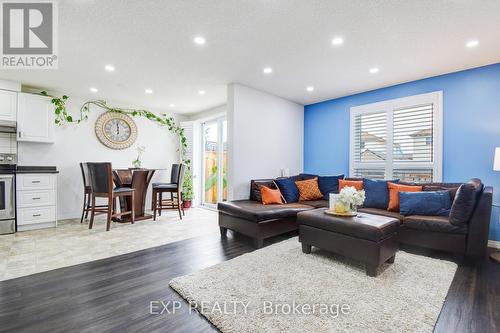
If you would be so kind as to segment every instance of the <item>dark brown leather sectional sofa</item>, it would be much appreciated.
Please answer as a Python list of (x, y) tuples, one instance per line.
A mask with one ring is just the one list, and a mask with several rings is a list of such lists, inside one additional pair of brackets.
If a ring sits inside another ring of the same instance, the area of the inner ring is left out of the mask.
[[(359, 208), (360, 212), (393, 217), (402, 221), (398, 239), (403, 243), (461, 254), (473, 257), (482, 256), (486, 253), (492, 204), (492, 187), (484, 187), (479, 195), (472, 215), (467, 225), (463, 227), (458, 227), (450, 223), (448, 217), (436, 216), (403, 216), (397, 213), (375, 208)], [(253, 190), (260, 184), (268, 184), (271, 180), (252, 180), (250, 198), (246, 200), (240, 200), (218, 203), (219, 223), (222, 237), (226, 235), (228, 229), (241, 233), (254, 238), (256, 247), (262, 247), (264, 239), (298, 229), (296, 222), (296, 216), (298, 212), (328, 206), (328, 202), (324, 200), (309, 201), (279, 205), (263, 205), (258, 201)], [(449, 189), (453, 196), (460, 183), (428, 183), (423, 185), (423, 190), (438, 190)]]

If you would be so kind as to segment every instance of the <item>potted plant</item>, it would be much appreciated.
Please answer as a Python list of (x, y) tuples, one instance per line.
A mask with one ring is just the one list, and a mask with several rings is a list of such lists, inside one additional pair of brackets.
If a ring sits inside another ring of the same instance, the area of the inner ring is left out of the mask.
[(194, 198), (193, 187), (193, 182), (190, 167), (187, 167), (185, 173), (182, 194), (183, 207), (187, 209), (191, 207), (192, 203), (192, 199)]

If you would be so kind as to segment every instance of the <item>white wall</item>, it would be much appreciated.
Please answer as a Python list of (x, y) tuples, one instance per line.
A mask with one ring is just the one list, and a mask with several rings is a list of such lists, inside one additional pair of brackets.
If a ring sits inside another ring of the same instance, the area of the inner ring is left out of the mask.
[[(137, 145), (144, 145), (146, 150), (142, 158), (144, 168), (170, 168), (171, 164), (179, 162), (178, 141), (176, 136), (172, 135), (165, 129), (146, 119), (133, 117), (138, 127), (138, 136), (136, 142), (130, 148), (123, 150), (114, 150), (106, 147), (99, 142), (94, 132), (95, 120), (104, 110), (92, 107), (88, 120), (78, 125), (71, 125), (55, 126), (55, 144), (23, 143), (18, 144), (19, 165), (56, 166), (59, 171), (58, 182), (58, 215), (59, 219), (80, 217), (83, 199), (83, 186), (79, 162), (92, 161), (112, 162), (115, 168), (126, 168), (131, 167), (131, 163), (136, 157), (137, 153), (136, 149)], [(84, 99), (75, 99), (70, 97), (68, 108), (72, 116), (77, 116)], [(152, 182), (169, 180), (170, 170), (156, 172)], [(146, 207), (150, 207), (151, 194), (148, 192)], [(108, 102), (109, 105), (122, 106), (117, 103)]]
[(228, 121), (228, 195), (230, 199), (247, 199), (249, 195), (249, 180), (259, 178), (272, 178), (280, 176), (282, 169), (288, 168), (291, 175), (303, 172), (303, 146), (304, 106), (261, 91), (238, 84), (229, 84), (228, 89), (227, 117)]

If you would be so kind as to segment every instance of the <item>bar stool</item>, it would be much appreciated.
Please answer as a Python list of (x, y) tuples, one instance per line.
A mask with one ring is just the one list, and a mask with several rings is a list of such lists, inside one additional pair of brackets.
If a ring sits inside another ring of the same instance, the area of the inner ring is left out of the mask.
[[(156, 220), (156, 214), (158, 210), (160, 217), (162, 209), (177, 209), (181, 220), (184, 214), (184, 209), (182, 203), (182, 190), (186, 165), (182, 164), (173, 164), (172, 167), (170, 183), (154, 183), (152, 196), (153, 220)], [(170, 193), (170, 199), (163, 199), (163, 193)]]
[[(106, 232), (110, 230), (111, 222), (112, 218), (127, 215), (131, 215), (131, 223), (134, 224), (135, 216), (134, 206), (133, 203), (131, 209), (132, 210), (118, 213), (116, 211), (116, 198), (124, 196), (131, 196), (131, 202), (134, 202), (134, 189), (125, 187), (119, 188), (114, 188), (113, 185), (112, 165), (108, 162), (102, 163), (87, 163), (90, 177), (91, 187), (91, 217), (89, 225), (89, 229), (92, 229), (95, 214), (107, 214)], [(108, 202), (107, 205), (99, 206), (94, 205), (96, 197), (107, 198)]]

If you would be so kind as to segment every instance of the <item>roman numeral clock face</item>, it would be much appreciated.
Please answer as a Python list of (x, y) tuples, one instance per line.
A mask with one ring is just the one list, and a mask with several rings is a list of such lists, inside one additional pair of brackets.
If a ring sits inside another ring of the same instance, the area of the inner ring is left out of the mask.
[(113, 149), (124, 149), (130, 147), (135, 141), (137, 137), (137, 128), (135, 122), (128, 115), (115, 112), (108, 112), (103, 114), (97, 119), (95, 129), (96, 135), (100, 142), (106, 146)]
[(111, 140), (117, 142), (125, 142), (129, 138), (131, 133), (130, 126), (125, 121), (121, 119), (113, 118), (107, 122), (104, 126), (104, 134)]

